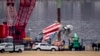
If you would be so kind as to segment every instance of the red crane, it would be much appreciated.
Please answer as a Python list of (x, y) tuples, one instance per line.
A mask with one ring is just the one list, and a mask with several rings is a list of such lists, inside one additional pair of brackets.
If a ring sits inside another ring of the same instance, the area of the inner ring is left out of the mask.
[[(10, 34), (8, 34), (14, 37), (14, 38), (15, 43), (17, 40), (17, 43), (20, 39), (22, 41), (25, 36), (25, 29), (28, 22), (30, 16), (32, 12), (34, 7), (35, 7), (36, 0), (20, 0), (19, 10), (20, 11), (16, 12), (14, 0), (7, 0), (6, 7), (7, 5), (7, 13), (8, 11), (7, 15), (9, 20), (8, 23), (10, 31), (9, 30)], [(16, 41), (15, 42), (15, 40), (16, 40)]]

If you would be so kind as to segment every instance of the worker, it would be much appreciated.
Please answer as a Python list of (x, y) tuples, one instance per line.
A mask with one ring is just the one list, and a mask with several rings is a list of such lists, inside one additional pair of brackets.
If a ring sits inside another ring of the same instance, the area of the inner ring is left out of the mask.
[(92, 49), (94, 52), (97, 45), (93, 42), (92, 45)]
[(100, 43), (98, 43), (98, 51), (100, 51)]
[(61, 41), (63, 42), (63, 46), (65, 46), (65, 40)]

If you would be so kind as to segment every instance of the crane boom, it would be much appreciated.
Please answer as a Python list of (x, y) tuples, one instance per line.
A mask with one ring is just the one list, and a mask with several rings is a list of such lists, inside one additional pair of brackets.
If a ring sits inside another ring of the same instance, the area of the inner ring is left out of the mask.
[(22, 40), (25, 36), (25, 29), (28, 22), (30, 16), (32, 12), (34, 7), (35, 7), (35, 4), (36, 0), (20, 0), (20, 3), (19, 10), (16, 14), (16, 10), (14, 5), (14, 3), (15, 5), (14, 0), (7, 0), (7, 4), (6, 5), (8, 9), (7, 8), (8, 15), (7, 13), (8, 17), (12, 23), (10, 23), (11, 27), (13, 30), (9, 32), (11, 32), (13, 37), (14, 37), (14, 40)]
[(15, 25), (25, 25), (25, 27), (29, 19), (30, 15), (31, 14), (33, 9), (35, 6), (35, 1), (37, 0), (20, 0), (20, 5), (18, 13), (16, 18), (16, 22)]

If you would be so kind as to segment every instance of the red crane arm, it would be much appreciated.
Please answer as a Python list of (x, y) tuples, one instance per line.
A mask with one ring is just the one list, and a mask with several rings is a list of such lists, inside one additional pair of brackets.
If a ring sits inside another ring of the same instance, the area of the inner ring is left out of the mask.
[[(13, 24), (13, 26), (20, 26), (18, 25), (22, 26), (20, 25), (26, 26), (27, 23), (29, 19), (30, 15), (31, 14), (33, 9), (35, 6), (35, 4), (36, 0), (20, 0), (20, 4), (18, 13), (16, 13), (16, 10), (14, 4), (14, 0), (7, 0), (7, 4), (6, 2), (7, 8), (7, 14), (10, 21), (10, 24)], [(13, 23), (11, 23), (12, 20)]]
[(33, 9), (35, 6), (35, 4), (36, 0), (20, 0), (20, 5), (17, 17), (16, 18), (16, 22), (15, 20), (16, 23), (14, 24), (18, 26), (21, 25), (19, 26), (23, 25), (25, 27), (26, 26), (29, 19), (31, 12), (32, 14)]
[[(13, 23), (10, 23), (12, 25), (10, 26), (11, 27), (11, 31), (10, 30), (11, 34), (14, 37), (14, 40), (22, 40), (25, 37), (25, 28), (28, 22), (29, 18), (33, 10), (33, 9), (35, 7), (36, 0), (20, 0), (20, 6), (19, 6), (19, 10), (18, 13), (16, 13), (16, 10), (14, 5), (14, 0), (7, 0), (7, 3), (6, 6), (7, 6), (7, 12), (8, 12), (7, 14), (8, 14), (8, 17)], [(11, 26), (12, 26), (12, 27)]]
[(25, 28), (28, 22), (30, 15), (31, 14), (33, 9), (35, 6), (35, 4), (36, 0), (20, 0), (20, 5), (18, 13), (16, 18), (15, 25), (15, 36), (14, 34), (15, 38), (16, 41), (16, 39), (19, 40), (23, 40), (21, 39), (25, 38)]

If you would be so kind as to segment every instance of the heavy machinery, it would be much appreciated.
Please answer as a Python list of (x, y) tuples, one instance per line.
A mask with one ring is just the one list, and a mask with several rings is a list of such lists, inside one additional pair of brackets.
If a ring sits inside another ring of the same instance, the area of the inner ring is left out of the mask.
[(83, 40), (79, 41), (80, 40), (77, 35), (78, 34), (74, 33), (74, 36), (70, 38), (69, 43), (69, 50), (71, 50), (80, 51), (85, 50), (85, 46), (83, 46), (82, 41)]
[[(8, 33), (9, 31), (8, 36), (13, 36), (14, 42), (18, 42), (22, 41), (23, 39), (24, 37), (25, 39), (25, 29), (28, 22), (30, 16), (32, 12), (34, 7), (35, 7), (35, 4), (36, 0), (20, 0), (20, 3), (18, 13), (16, 10), (14, 0), (6, 0), (6, 5), (7, 13), (7, 17), (8, 21), (3, 23), (5, 24), (4, 25), (8, 26), (5, 28), (8, 28), (8, 32), (7, 30)], [(6, 36), (7, 36), (7, 35), (6, 34)], [(19, 40), (20, 40), (21, 41), (19, 41)]]
[(61, 50), (64, 50), (65, 42), (65, 40), (64, 39), (60, 40), (60, 41), (56, 39), (57, 40), (53, 40), (53, 38), (57, 36), (58, 37), (59, 32), (63, 34), (68, 36), (72, 31), (73, 30), (73, 26), (72, 25), (68, 25), (64, 26), (57, 22), (55, 22), (55, 23), (49, 26), (47, 26), (47, 27), (43, 29), (43, 35), (44, 33), (43, 40), (49, 43), (50, 44), (52, 44), (58, 47), (60, 51)]

